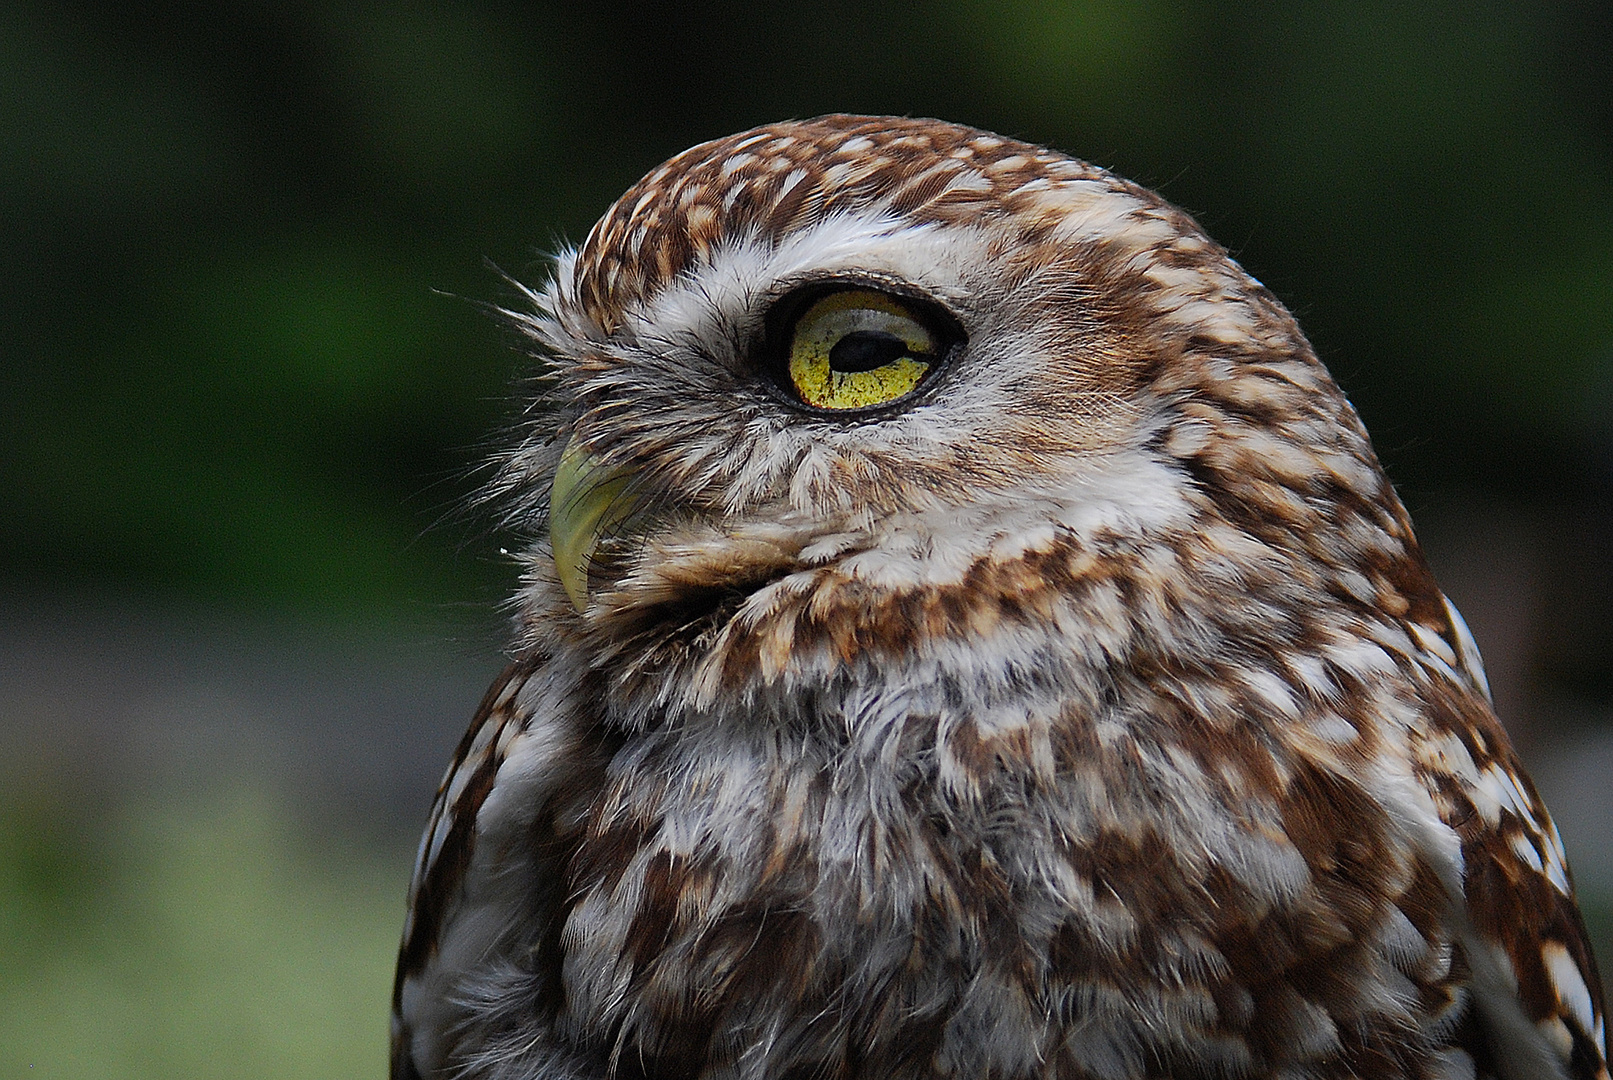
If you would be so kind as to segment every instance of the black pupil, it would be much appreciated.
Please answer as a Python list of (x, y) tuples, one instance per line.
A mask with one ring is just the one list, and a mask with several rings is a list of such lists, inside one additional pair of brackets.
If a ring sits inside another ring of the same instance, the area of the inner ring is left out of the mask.
[(868, 372), (897, 361), (905, 356), (914, 355), (906, 342), (896, 335), (882, 331), (853, 331), (840, 338), (829, 351), (829, 365), (831, 370), (844, 373)]

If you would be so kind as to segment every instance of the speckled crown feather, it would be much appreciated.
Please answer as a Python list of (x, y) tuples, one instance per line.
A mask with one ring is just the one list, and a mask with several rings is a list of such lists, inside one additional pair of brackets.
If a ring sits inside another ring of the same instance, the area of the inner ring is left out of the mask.
[(1056, 217), (1025, 212), (1030, 194), (1057, 181), (1098, 180), (1157, 204), (1157, 197), (1098, 168), (1047, 149), (967, 127), (932, 120), (835, 114), (809, 120), (768, 125), (696, 146), (672, 158), (627, 190), (594, 226), (581, 247), (576, 270), (578, 296), (588, 315), (609, 333), (625, 306), (650, 296), (708, 256), (724, 237), (747, 233), (764, 239), (781, 237), (837, 212), (875, 210), (912, 223), (1023, 219), (1022, 229), (1051, 228)]

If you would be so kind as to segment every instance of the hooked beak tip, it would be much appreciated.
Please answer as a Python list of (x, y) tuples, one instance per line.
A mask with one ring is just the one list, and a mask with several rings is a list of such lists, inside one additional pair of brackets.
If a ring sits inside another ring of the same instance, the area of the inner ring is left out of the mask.
[(551, 490), (549, 526), (552, 552), (560, 583), (578, 613), (585, 612), (589, 601), (589, 570), (600, 541), (634, 512), (639, 502), (628, 491), (631, 473), (604, 465), (582, 448), (574, 436), (563, 451)]

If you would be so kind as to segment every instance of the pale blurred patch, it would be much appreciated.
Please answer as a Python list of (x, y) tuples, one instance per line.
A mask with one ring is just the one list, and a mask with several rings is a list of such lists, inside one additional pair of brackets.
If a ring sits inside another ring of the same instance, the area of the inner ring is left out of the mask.
[(37, 595), (0, 603), (0, 1075), (46, 1078), (345, 1078), (384, 1075), (392, 969), (414, 845), (438, 778), (486, 683), (500, 665), (485, 621), (429, 616), (411, 625), (355, 626)]
[(45, 807), (7, 808), (0, 838), (0, 1075), (46, 1078), (347, 1078), (384, 1075), (390, 972), (402, 906), (398, 853), (308, 842), (288, 808), (260, 789), (243, 788), (198, 802), (138, 800), (89, 833), (43, 818)]

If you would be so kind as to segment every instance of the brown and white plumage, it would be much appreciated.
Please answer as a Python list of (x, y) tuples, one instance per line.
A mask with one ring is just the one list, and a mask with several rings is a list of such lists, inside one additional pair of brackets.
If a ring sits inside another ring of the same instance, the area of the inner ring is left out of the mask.
[[(682, 153), (623, 195), (517, 320), (546, 356), (552, 379), (531, 433), (505, 462), (500, 494), (535, 535), (551, 511), (562, 567), (541, 538), (526, 553), (516, 661), (488, 694), (440, 790), (415, 874), (394, 999), (393, 1077), (675, 1078), (1136, 1077), (1606, 1078), (1602, 999), (1556, 830), (1492, 714), (1476, 647), (1434, 582), (1358, 420), (1285, 309), (1184, 214), (1148, 191), (1051, 151), (938, 121), (836, 116), (761, 128)], [(875, 338), (917, 363), (917, 388), (886, 405), (816, 408), (775, 354), (836, 289), (871, 327), (908, 312), (934, 336)]]

